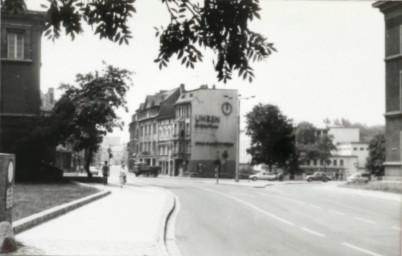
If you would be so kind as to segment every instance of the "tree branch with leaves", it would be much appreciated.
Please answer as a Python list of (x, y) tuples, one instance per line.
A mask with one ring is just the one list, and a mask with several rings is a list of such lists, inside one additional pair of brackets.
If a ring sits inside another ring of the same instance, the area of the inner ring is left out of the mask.
[[(170, 60), (173, 56), (177, 57), (186, 68), (195, 68), (196, 63), (203, 61), (202, 49), (212, 49), (215, 55), (213, 63), (218, 80), (225, 83), (233, 77), (233, 72), (237, 72), (238, 76), (251, 82), (254, 77), (254, 71), (250, 62), (262, 61), (272, 54), (277, 49), (264, 36), (249, 29), (249, 23), (255, 18), (260, 18), (259, 11), (261, 10), (258, 0), (204, 0), (202, 5), (189, 0), (161, 0), (162, 4), (165, 4), (171, 17), (170, 23), (164, 28), (156, 28), (156, 34), (160, 42), (159, 54), (154, 61), (159, 64), (159, 68), (167, 67)], [(83, 31), (84, 22), (94, 28), (94, 33), (102, 39), (104, 38), (120, 44), (128, 44), (133, 35), (127, 21), (136, 13), (135, 0), (48, 0), (49, 4), (42, 7), (46, 9), (45, 37), (53, 40), (58, 39), (63, 31), (73, 39)], [(25, 0), (1, 0), (2, 10), (11, 13), (20, 13), (26, 10)]]

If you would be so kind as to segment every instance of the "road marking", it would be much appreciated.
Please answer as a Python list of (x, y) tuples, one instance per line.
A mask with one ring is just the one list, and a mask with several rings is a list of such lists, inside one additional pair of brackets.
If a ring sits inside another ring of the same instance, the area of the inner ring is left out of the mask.
[(401, 228), (394, 226), (393, 226), (390, 228), (396, 230), (401, 231)]
[(211, 190), (207, 189), (202, 189), (204, 190), (222, 195), (223, 196), (230, 198), (239, 202), (255, 210), (272, 218), (287, 224), (289, 225), (293, 225), (295, 224), (291, 222), (275, 215), (264, 210), (254, 205), (240, 199), (236, 197), (232, 196), (226, 194)]
[(294, 202), (299, 204), (304, 205), (305, 203), (301, 201), (293, 199), (278, 195), (273, 195), (264, 193), (256, 192), (255, 193), (265, 196), (270, 197), (278, 197), (282, 199)]
[(307, 232), (315, 235), (320, 237), (324, 237), (326, 236), (322, 234), (312, 230), (311, 230), (307, 228), (301, 227), (299, 228)]
[(370, 255), (375, 256), (380, 256), (382, 255), (369, 251), (364, 249), (353, 245), (347, 243), (343, 243), (343, 245), (356, 250), (362, 252), (363, 252)]
[(316, 205), (310, 204), (311, 207), (318, 209), (322, 209), (322, 207)]
[(376, 222), (366, 219), (358, 217), (355, 217), (355, 219), (360, 221), (368, 223), (375, 224)]
[(248, 194), (239, 192), (234, 192), (230, 194), (235, 195), (250, 196), (255, 197), (255, 195)]
[(329, 211), (338, 215), (344, 216), (347, 214), (344, 214), (344, 213), (333, 210), (329, 210)]

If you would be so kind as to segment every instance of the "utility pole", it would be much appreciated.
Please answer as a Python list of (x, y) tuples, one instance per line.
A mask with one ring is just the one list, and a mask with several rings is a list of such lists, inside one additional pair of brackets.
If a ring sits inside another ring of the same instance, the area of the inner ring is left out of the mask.
[(239, 94), (237, 99), (238, 109), (237, 107), (238, 113), (237, 120), (238, 124), (237, 129), (237, 136), (236, 141), (237, 139), (236, 158), (235, 179), (235, 182), (239, 182), (239, 173), (240, 155), (240, 136), (241, 130), (240, 125), (241, 127), (240, 112), (240, 102), (242, 99), (246, 100), (253, 98), (255, 98), (254, 94), (253, 96), (245, 97), (241, 98), (241, 95)]
[(236, 159), (235, 176), (235, 182), (239, 182), (239, 171), (240, 153), (240, 98), (238, 98), (242, 95), (238, 95), (237, 101), (238, 105), (237, 112), (237, 132), (236, 145), (237, 143), (236, 152)]

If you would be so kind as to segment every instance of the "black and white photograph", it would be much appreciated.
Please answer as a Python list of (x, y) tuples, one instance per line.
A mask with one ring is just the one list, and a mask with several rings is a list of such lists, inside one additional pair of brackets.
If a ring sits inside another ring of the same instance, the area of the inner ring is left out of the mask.
[(402, 251), (402, 1), (340, 0), (0, 0), (0, 255), (23, 256), (298, 256), (401, 256)]

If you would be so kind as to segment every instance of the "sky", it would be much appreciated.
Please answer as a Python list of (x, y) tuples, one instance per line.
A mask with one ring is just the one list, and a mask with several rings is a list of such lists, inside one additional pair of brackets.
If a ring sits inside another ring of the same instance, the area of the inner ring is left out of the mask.
[[(261, 19), (253, 20), (250, 24), (251, 29), (267, 37), (269, 42), (273, 42), (278, 51), (264, 61), (253, 63), (255, 78), (252, 83), (241, 79), (234, 75), (234, 79), (225, 84), (218, 82), (213, 66), (213, 53), (207, 50), (203, 63), (196, 64), (195, 69), (187, 69), (179, 64), (174, 57), (167, 68), (160, 70), (154, 60), (158, 55), (159, 42), (155, 35), (154, 27), (166, 26), (170, 20), (168, 12), (160, 0), (137, 0), (135, 4), (137, 12), (129, 22), (134, 37), (128, 45), (119, 45), (94, 35), (90, 27), (85, 27), (84, 32), (73, 41), (68, 37), (63, 36), (53, 42), (45, 38), (42, 39), (41, 91), (46, 92), (49, 87), (58, 88), (61, 83), (74, 83), (76, 73), (85, 73), (101, 69), (103, 61), (118, 67), (127, 69), (133, 72), (133, 86), (127, 94), (129, 112), (119, 111), (119, 115), (125, 122), (125, 129), (115, 131), (111, 136), (119, 136), (124, 143), (129, 140), (128, 126), (132, 115), (146, 96), (160, 91), (175, 88), (184, 82), (186, 89), (194, 89), (204, 84), (215, 85), (219, 88), (238, 89), (240, 94), (245, 97), (256, 96), (251, 99), (241, 101), (242, 129), (245, 125), (244, 115), (259, 103), (277, 105), (285, 115), (292, 119), (295, 124), (306, 120), (319, 127), (323, 127), (325, 118), (333, 119), (342, 118), (369, 125), (384, 125), (385, 99), (384, 28), (384, 18), (378, 9), (372, 7), (373, 1), (280, 1), (260, 0)], [(39, 6), (47, 0), (27, 0), (28, 8), (34, 10), (45, 10)], [(56, 90), (56, 96), (60, 95), (61, 91)]]

